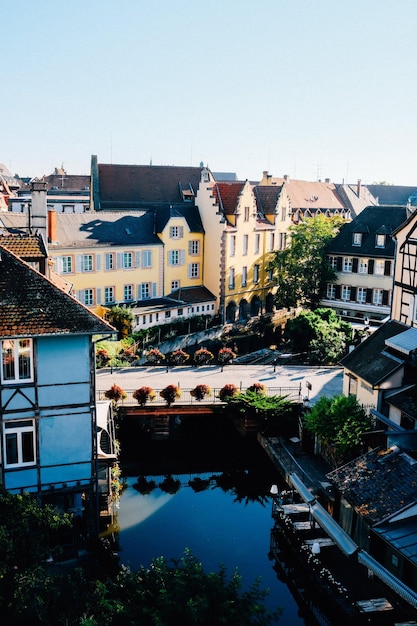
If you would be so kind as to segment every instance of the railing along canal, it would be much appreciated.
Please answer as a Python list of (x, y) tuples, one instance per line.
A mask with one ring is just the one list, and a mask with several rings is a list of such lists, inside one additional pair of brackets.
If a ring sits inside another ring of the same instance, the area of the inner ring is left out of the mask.
[[(216, 404), (221, 405), (225, 403), (219, 397), (219, 393), (222, 388), (212, 388), (210, 395), (206, 395), (203, 400), (198, 400), (190, 394), (193, 388), (183, 388), (179, 387), (181, 392), (181, 397), (175, 400), (175, 404), (197, 405), (207, 405)], [(265, 391), (266, 395), (271, 396), (283, 396), (295, 402), (302, 402), (301, 385), (294, 387), (267, 387)], [(121, 406), (137, 406), (138, 402), (133, 396), (134, 390), (124, 390), (127, 396), (117, 404)], [(152, 402), (148, 402), (146, 406), (165, 405), (167, 404), (160, 395), (162, 389), (154, 389), (155, 394), (155, 398)], [(97, 400), (102, 401), (107, 399), (105, 395), (105, 390), (99, 390), (97, 393)], [(239, 391), (245, 392), (248, 389), (240, 387)]]

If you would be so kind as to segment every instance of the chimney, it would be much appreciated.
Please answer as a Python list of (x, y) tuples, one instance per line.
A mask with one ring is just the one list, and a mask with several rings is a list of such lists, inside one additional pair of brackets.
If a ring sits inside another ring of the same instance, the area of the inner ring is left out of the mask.
[(326, 184), (330, 184), (330, 178), (325, 178), (325, 182)]
[(361, 179), (358, 179), (357, 184), (357, 194), (358, 198), (360, 198), (361, 190)]
[(49, 243), (53, 243), (57, 241), (57, 214), (55, 210), (48, 210), (48, 241)]
[(284, 178), (285, 181), (288, 181), (289, 180), (289, 176), (288, 174), (284, 174), (283, 178)]
[(31, 202), (29, 210), (29, 232), (34, 233), (38, 233), (42, 235), (46, 246), (47, 242), (47, 200), (46, 183), (42, 181), (33, 181), (31, 187)]

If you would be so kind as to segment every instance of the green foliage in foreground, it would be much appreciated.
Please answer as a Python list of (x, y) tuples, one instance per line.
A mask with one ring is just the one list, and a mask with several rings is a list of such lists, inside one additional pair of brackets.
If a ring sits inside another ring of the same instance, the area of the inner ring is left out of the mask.
[(355, 396), (338, 395), (332, 398), (322, 396), (312, 408), (306, 413), (304, 422), (305, 428), (319, 438), (321, 442), (333, 450), (333, 462), (335, 466), (358, 456), (362, 451), (362, 433), (372, 430), (372, 421), (363, 408), (358, 402)]
[(51, 507), (40, 507), (30, 495), (13, 495), (0, 491), (0, 600), (2, 624), (6, 626), (111, 626), (172, 626), (221, 626), (267, 626), (277, 623), (281, 611), (270, 612), (262, 603), (270, 591), (261, 589), (259, 579), (247, 590), (243, 591), (237, 569), (229, 579), (223, 566), (216, 572), (205, 573), (202, 566), (187, 550), (182, 558), (171, 565), (163, 558), (154, 559), (149, 568), (140, 568), (136, 573), (118, 565), (109, 542), (102, 540), (92, 558), (85, 567), (67, 570), (65, 564), (48, 565), (46, 561), (51, 553), (51, 544), (56, 543), (55, 533), (72, 527), (68, 515), (60, 513)]
[(270, 396), (255, 390), (248, 389), (245, 393), (240, 392), (233, 396), (229, 396), (225, 398), (228, 408), (232, 410), (236, 415), (253, 419), (259, 423), (259, 430), (264, 434), (277, 434), (284, 435), (290, 432), (297, 413), (297, 408), (296, 404), (285, 396), (276, 395)]

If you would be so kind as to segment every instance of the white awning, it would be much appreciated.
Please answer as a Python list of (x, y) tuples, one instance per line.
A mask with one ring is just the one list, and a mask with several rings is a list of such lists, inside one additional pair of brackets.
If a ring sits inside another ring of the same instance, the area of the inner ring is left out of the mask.
[(98, 401), (96, 404), (96, 414), (97, 426), (105, 430), (108, 430), (108, 416), (109, 408), (111, 404), (111, 401)]

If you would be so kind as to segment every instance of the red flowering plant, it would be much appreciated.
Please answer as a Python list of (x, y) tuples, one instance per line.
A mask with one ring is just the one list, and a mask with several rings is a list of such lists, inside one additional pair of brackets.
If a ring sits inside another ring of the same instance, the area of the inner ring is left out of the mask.
[(105, 397), (110, 400), (111, 400), (116, 404), (121, 400), (125, 399), (127, 397), (127, 393), (119, 386), (115, 384), (113, 384), (111, 388), (104, 393)]
[(133, 398), (137, 400), (140, 406), (145, 406), (148, 401), (152, 401), (155, 399), (156, 395), (155, 391), (150, 387), (146, 386), (142, 386), (133, 392)]
[(208, 385), (204, 384), (199, 384), (194, 388), (190, 391), (190, 395), (199, 401), (203, 400), (205, 396), (210, 396), (212, 392), (211, 388)]
[(189, 359), (190, 355), (184, 351), (180, 349), (173, 351), (170, 358), (171, 362), (177, 365), (183, 364), (184, 363)]
[(212, 360), (214, 359), (214, 354), (205, 348), (199, 348), (194, 354), (194, 361), (196, 365), (203, 365), (207, 364)]
[(165, 360), (165, 355), (161, 353), (161, 351), (157, 348), (155, 348), (148, 351), (146, 357), (148, 362), (152, 364), (157, 364), (162, 361)]
[(226, 365), (230, 363), (235, 357), (236, 359), (236, 353), (233, 352), (230, 348), (224, 347), (219, 350), (217, 357), (218, 361), (221, 365)]
[(220, 390), (218, 394), (219, 399), (222, 401), (226, 401), (230, 398), (235, 397), (238, 393), (239, 391), (237, 387), (233, 384), (225, 384)]
[(247, 391), (254, 392), (260, 395), (265, 395), (266, 393), (266, 389), (267, 389), (265, 385), (261, 383), (257, 382), (255, 383), (249, 387), (248, 387)]
[(98, 368), (106, 367), (110, 360), (110, 357), (107, 350), (103, 348), (98, 348), (96, 354), (96, 364)]
[(169, 408), (175, 401), (181, 397), (181, 390), (177, 385), (171, 384), (166, 387), (160, 391), (160, 395), (165, 401)]

